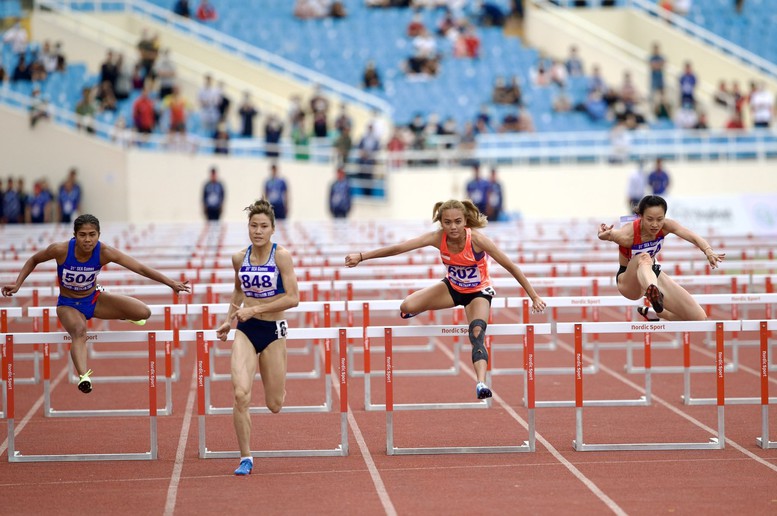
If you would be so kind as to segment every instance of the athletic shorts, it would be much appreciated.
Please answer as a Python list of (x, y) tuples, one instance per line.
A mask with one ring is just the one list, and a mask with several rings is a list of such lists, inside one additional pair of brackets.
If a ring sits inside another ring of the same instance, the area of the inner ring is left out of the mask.
[(446, 284), (450, 295), (453, 300), (455, 306), (463, 306), (465, 307), (471, 303), (475, 298), (485, 298), (488, 302), (490, 307), (492, 298), (495, 296), (495, 290), (491, 287), (487, 287), (479, 292), (467, 293), (463, 293), (459, 292), (452, 287), (448, 278), (446, 278), (441, 281)]
[[(661, 272), (661, 268), (660, 264), (654, 263), (652, 267), (654, 273), (655, 273), (657, 279)], [(627, 268), (628, 267), (620, 265), (618, 271), (616, 274), (616, 284), (617, 286), (619, 276), (627, 270)]]
[(71, 298), (59, 295), (57, 303), (57, 306), (68, 306), (74, 308), (84, 315), (87, 321), (93, 318), (97, 300), (100, 294), (100, 290), (96, 290), (91, 294), (84, 298)]
[(265, 349), (274, 341), (286, 337), (288, 328), (286, 320), (268, 321), (252, 318), (245, 321), (239, 322), (236, 329), (245, 334), (255, 349), (257, 354), (261, 353)]

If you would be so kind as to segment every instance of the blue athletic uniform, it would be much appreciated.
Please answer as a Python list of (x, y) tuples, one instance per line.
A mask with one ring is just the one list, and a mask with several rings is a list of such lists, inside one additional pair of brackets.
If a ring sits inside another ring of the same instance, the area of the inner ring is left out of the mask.
[(68, 251), (65, 261), (57, 266), (57, 272), (60, 289), (57, 305), (69, 306), (75, 308), (85, 316), (87, 320), (93, 317), (99, 292), (96, 290), (84, 298), (71, 298), (62, 294), (62, 289), (77, 292), (84, 292), (94, 289), (97, 283), (97, 277), (101, 269), (100, 255), (101, 243), (98, 241), (91, 255), (87, 261), (83, 262), (78, 261), (75, 256), (75, 249), (76, 239), (72, 238), (68, 245)]
[[(285, 293), (282, 278), (275, 260), (277, 244), (273, 244), (267, 262), (263, 265), (252, 265), (250, 261), (252, 246), (248, 246), (238, 274), (244, 296), (259, 299), (272, 297)], [(246, 321), (238, 322), (237, 329), (245, 334), (254, 347), (258, 355), (274, 341), (280, 338), (285, 338), (287, 333), (287, 320), (268, 321), (252, 318)]]

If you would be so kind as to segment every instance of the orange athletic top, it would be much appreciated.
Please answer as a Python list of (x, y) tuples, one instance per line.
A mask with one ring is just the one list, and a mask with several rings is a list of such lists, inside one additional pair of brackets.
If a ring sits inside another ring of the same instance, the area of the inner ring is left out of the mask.
[(463, 250), (456, 254), (451, 254), (448, 248), (447, 235), (443, 232), (440, 250), (441, 260), (447, 268), (446, 276), (453, 288), (460, 293), (475, 293), (492, 286), (491, 280), (488, 271), (488, 257), (485, 251), (475, 253), (473, 247), (470, 228), (465, 228), (466, 234), (466, 240)]
[(663, 229), (657, 234), (656, 239), (646, 242), (642, 242), (641, 237), (641, 218), (638, 218), (632, 222), (634, 237), (632, 246), (630, 248), (619, 246), (619, 251), (625, 258), (630, 260), (632, 256), (644, 253), (648, 254), (655, 259), (655, 255), (658, 254), (661, 249), (665, 235)]

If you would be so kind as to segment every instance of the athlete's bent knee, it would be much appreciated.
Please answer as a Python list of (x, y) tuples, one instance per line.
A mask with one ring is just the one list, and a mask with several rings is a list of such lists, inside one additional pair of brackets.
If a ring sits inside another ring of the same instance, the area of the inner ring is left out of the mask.
[(638, 265), (642, 266), (645, 265), (652, 267), (653, 263), (653, 259), (649, 254), (645, 253), (642, 253), (638, 255)]
[(235, 410), (242, 412), (246, 411), (249, 409), (251, 398), (251, 392), (241, 389), (236, 389), (234, 397), (234, 406)]
[[(489, 361), (488, 353), (484, 344), (487, 325), (486, 321), (479, 319), (475, 319), (469, 323), (468, 337), (472, 345), (472, 362), (474, 363), (481, 360)], [(477, 336), (475, 334), (477, 329)]]
[(266, 404), (267, 408), (273, 413), (278, 414), (282, 409), (283, 405), (283, 401), (284, 401), (282, 397), (275, 397), (273, 398), (266, 398)]

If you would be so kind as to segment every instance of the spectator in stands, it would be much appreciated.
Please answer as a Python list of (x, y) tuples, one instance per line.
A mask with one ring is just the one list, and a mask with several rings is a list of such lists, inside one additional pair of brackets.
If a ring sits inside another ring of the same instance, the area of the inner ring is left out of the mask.
[(363, 89), (382, 89), (383, 86), (379, 72), (374, 61), (370, 59), (367, 63), (363, 73), (362, 84)]
[(561, 60), (553, 60), (552, 64), (549, 71), (550, 79), (551, 82), (560, 88), (564, 88), (566, 86), (568, 79), (567, 71), (565, 66)]
[(625, 120), (622, 120), (615, 123), (610, 131), (609, 138), (612, 150), (608, 160), (610, 164), (620, 164), (624, 163), (628, 160), (631, 150), (632, 139)]
[(111, 127), (110, 140), (118, 144), (123, 148), (127, 148), (133, 143), (134, 137), (132, 129), (127, 126), (127, 121), (123, 114), (119, 114), (116, 119), (112, 128)]
[(105, 60), (100, 64), (99, 83), (106, 81), (108, 81), (115, 90), (115, 87), (118, 75), (118, 70), (113, 51), (109, 49), (106, 53)]
[(170, 56), (170, 50), (166, 48), (161, 51), (159, 58), (155, 62), (153, 72), (158, 82), (159, 92), (159, 98), (162, 99), (171, 94), (177, 79), (177, 68)]
[(225, 189), (223, 184), (218, 177), (218, 168), (213, 164), (210, 169), (210, 178), (203, 187), (203, 195), (202, 199), (203, 211), (207, 221), (219, 221), (222, 215), (225, 198)]
[(515, 133), (519, 132), (519, 116), (517, 112), (513, 111), (505, 112), (500, 125), (497, 132), (502, 133)]
[(169, 123), (168, 134), (169, 141), (171, 142), (177, 139), (185, 139), (187, 130), (187, 119), (190, 108), (190, 104), (180, 92), (179, 86), (173, 86), (171, 92), (162, 99), (162, 108), (167, 110)]
[(447, 37), (450, 31), (457, 27), (457, 23), (452, 10), (446, 6), (443, 16), (436, 25), (436, 32), (439, 36), (443, 37)]
[(35, 181), (33, 188), (33, 194), (28, 198), (25, 220), (30, 223), (37, 224), (52, 222), (51, 214), (52, 200), (49, 193), (44, 191), (40, 181)]
[(467, 23), (462, 25), (458, 31), (458, 36), (455, 40), (454, 44), (453, 53), (455, 57), (477, 59), (480, 55), (480, 39), (475, 31), (474, 27)]
[(576, 109), (587, 113), (592, 122), (600, 122), (606, 119), (608, 111), (608, 107), (602, 93), (598, 90), (591, 90), (588, 95), (586, 101), (582, 104), (576, 107)]
[(117, 68), (116, 82), (114, 88), (114, 95), (118, 101), (126, 100), (129, 96), (133, 86), (132, 83), (132, 76), (130, 68), (126, 62), (122, 53), (118, 53), (116, 60), (116, 70)]
[(605, 80), (601, 74), (601, 70), (599, 66), (595, 64), (592, 68), (592, 73), (590, 77), (588, 88), (588, 92), (595, 91), (599, 91), (602, 95), (608, 90)]
[(315, 85), (312, 95), (309, 101), (310, 111), (315, 114), (316, 113), (323, 113), (326, 115), (328, 114), (329, 106), (329, 101), (324, 95), (319, 85)]
[(654, 98), (653, 113), (657, 120), (672, 120), (672, 106), (670, 102), (667, 98), (663, 90), (658, 90)]
[(286, 181), (278, 175), (278, 165), (274, 161), (270, 166), (270, 176), (266, 181), (264, 187), (264, 198), (273, 206), (276, 220), (283, 220), (287, 218), (290, 210), (289, 193)]
[(702, 111), (698, 112), (697, 120), (692, 129), (700, 130), (704, 130), (709, 129), (706, 112)]
[(456, 147), (459, 138), (456, 120), (450, 116), (444, 120), (438, 131), (438, 134), (444, 142), (444, 149), (450, 149)]
[(34, 82), (42, 82), (46, 80), (47, 74), (39, 51), (37, 49), (31, 53), (31, 62), (29, 67), (31, 80)]
[(347, 17), (347, 12), (346, 8), (344, 4), (341, 0), (335, 0), (331, 3), (329, 15), (333, 18), (338, 19), (342, 19)]
[(502, 185), (497, 176), (497, 171), (496, 167), (491, 167), (489, 185), (487, 192), (487, 206), (485, 214), (489, 221), (498, 221), (502, 215), (504, 204), (504, 193)]
[(187, 18), (191, 18), (191, 9), (188, 0), (176, 0), (176, 1), (173, 7), (173, 12), (178, 15)]
[(200, 0), (199, 4), (196, 11), (196, 19), (203, 23), (212, 23), (218, 20), (218, 15), (216, 10), (214, 6), (207, 0)]
[(572, 107), (572, 102), (566, 90), (567, 89), (560, 89), (557, 94), (553, 99), (552, 104), (552, 110), (557, 113), (565, 113), (571, 111)]
[(336, 180), (330, 185), (329, 200), (329, 208), (331, 215), (335, 218), (347, 218), (352, 206), (350, 186), (346, 174), (344, 166), (339, 165), (336, 170)]
[(637, 88), (632, 79), (631, 73), (628, 71), (624, 71), (623, 78), (619, 94), (619, 98), (624, 104), (627, 110), (633, 111), (637, 104), (641, 101), (638, 89)]
[(725, 128), (730, 129), (741, 130), (745, 128), (742, 118), (742, 111), (732, 110), (730, 114), (730, 117), (726, 123)]
[(487, 209), (488, 198), (489, 182), (487, 179), (480, 177), (480, 164), (476, 164), (472, 166), (472, 179), (469, 180), (466, 185), (466, 198), (472, 201), (481, 213), (485, 213)]
[(530, 75), (532, 79), (533, 84), (539, 87), (543, 87), (547, 86), (551, 83), (551, 79), (550, 72), (546, 64), (544, 59), (540, 59), (536, 66), (530, 70)]
[(97, 105), (97, 109), (101, 112), (109, 111), (114, 113), (117, 109), (117, 104), (118, 102), (110, 83), (107, 81), (103, 81), (98, 87), (94, 98), (95, 98)]
[(406, 34), (410, 39), (420, 36), (427, 30), (423, 22), (423, 16), (421, 12), (417, 10), (413, 15), (411, 19), (406, 28)]
[(373, 182), (377, 155), (381, 147), (381, 141), (377, 135), (375, 127), (373, 123), (369, 123), (358, 145), (359, 157), (358, 156), (359, 171), (356, 177), (362, 181), (362, 190), (365, 195), (369, 196), (373, 195), (372, 180)]
[(293, 10), (294, 16), (300, 19), (318, 19), (327, 17), (329, 15), (330, 11), (328, 4), (323, 1), (325, 0), (296, 0)]
[(22, 25), (20, 21), (16, 21), (3, 35), (3, 43), (11, 45), (11, 50), (15, 55), (19, 56), (27, 52), (28, 44), (28, 35), (26, 30)]
[(637, 165), (633, 170), (628, 179), (627, 196), (627, 206), (629, 213), (637, 213), (637, 208), (641, 200), (645, 195), (645, 191), (647, 187), (647, 183), (644, 168), (644, 160), (639, 158)]
[(56, 42), (54, 50), (57, 60), (56, 71), (60, 72), (64, 72), (66, 68), (67, 64), (67, 59), (62, 48), (62, 42)]
[(142, 135), (147, 135), (153, 132), (157, 123), (157, 117), (156, 108), (154, 102), (151, 98), (149, 92), (150, 86), (145, 86), (141, 92), (141, 94), (135, 101), (133, 105), (133, 121), (136, 131)]
[(679, 79), (680, 99), (680, 105), (683, 106), (687, 104), (692, 107), (696, 106), (695, 90), (697, 83), (697, 78), (694, 72), (690, 61), (686, 61), (684, 65), (684, 71)]
[(16, 190), (19, 201), (21, 212), (20, 223), (24, 223), (27, 222), (28, 202), (29, 204), (30, 195), (26, 191), (25, 186), (25, 182), (23, 177), (18, 177), (16, 183)]
[(35, 85), (32, 90), (32, 97), (29, 108), (29, 118), (30, 128), (34, 128), (40, 120), (49, 119), (50, 116), (49, 111), (49, 106), (47, 100), (42, 95), (39, 86)]
[(198, 93), (198, 102), (200, 109), (200, 118), (203, 130), (206, 134), (211, 134), (215, 132), (216, 126), (220, 119), (219, 107), (221, 103), (221, 94), (217, 86), (213, 82), (213, 77), (209, 74), (204, 75), (204, 82)]
[(678, 128), (689, 129), (694, 128), (698, 122), (698, 113), (692, 104), (688, 103), (682, 105), (676, 114), (675, 120), (675, 124)]
[(269, 158), (277, 158), (280, 154), (280, 142), (284, 126), (279, 117), (275, 113), (271, 113), (267, 116), (264, 128), (265, 142), (265, 155)]
[(214, 154), (228, 155), (230, 151), (230, 133), (228, 129), (226, 121), (219, 121), (213, 134), (212, 139), (213, 137)]
[(259, 111), (254, 104), (249, 91), (244, 91), (241, 103), (238, 109), (238, 113), (241, 121), (241, 129), (240, 136), (244, 138), (254, 138), (254, 119), (259, 115)]
[(148, 29), (144, 28), (141, 33), (141, 37), (137, 45), (143, 78), (153, 77), (152, 73), (154, 65), (159, 53), (159, 36), (156, 34), (150, 34)]
[(75, 112), (78, 116), (77, 123), (77, 128), (82, 129), (89, 133), (94, 133), (94, 116), (97, 110), (92, 99), (93, 92), (91, 87), (82, 87), (82, 95), (75, 107)]
[(506, 14), (498, 3), (487, 0), (476, 0), (474, 9), (477, 14), (475, 15), (479, 25), (487, 27), (503, 27), (506, 21)]
[(17, 60), (17, 64), (12, 73), (10, 79), (11, 83), (22, 82), (30, 82), (32, 79), (32, 74), (25, 54), (20, 54)]
[(584, 75), (584, 69), (582, 61), (578, 54), (578, 49), (576, 45), (572, 45), (569, 49), (569, 54), (566, 60), (565, 65), (567, 71), (568, 77), (579, 77)]
[(24, 212), (22, 208), (21, 201), (19, 194), (14, 187), (14, 180), (9, 176), (7, 181), (7, 185), (2, 199), (3, 201), (3, 222), (10, 224), (16, 224), (23, 223)]
[(143, 73), (143, 69), (142, 65), (139, 60), (134, 66), (133, 71), (130, 78), (131, 83), (133, 92), (142, 90), (146, 82), (146, 79)]
[(409, 131), (405, 128), (400, 127), (396, 127), (392, 133), (386, 146), (389, 156), (388, 164), (393, 168), (397, 168), (403, 166), (405, 162), (404, 158), (395, 157), (405, 151), (412, 136), (408, 135)]
[(753, 126), (757, 128), (770, 128), (775, 115), (775, 106), (774, 95), (766, 90), (764, 82), (760, 81), (756, 83), (755, 88), (752, 92), (749, 99), (750, 109), (752, 114)]
[(647, 181), (652, 190), (653, 195), (663, 195), (667, 190), (670, 184), (670, 178), (664, 167), (663, 158), (657, 158), (655, 163), (655, 169), (648, 175), (648, 179)]
[(80, 212), (82, 191), (80, 185), (77, 180), (77, 168), (71, 168), (65, 181), (60, 185), (58, 198), (59, 200), (59, 222), (64, 223), (71, 223)]
[(306, 116), (305, 112), (300, 112), (292, 121), (290, 129), (290, 137), (294, 146), (294, 155), (296, 160), (308, 160), (310, 156), (309, 153), (309, 135), (307, 127)]
[(719, 82), (718, 87), (714, 95), (714, 99), (715, 103), (723, 107), (731, 108), (733, 103), (733, 99), (731, 93), (728, 89), (726, 81), (721, 79)]
[(663, 92), (665, 88), (664, 71), (666, 61), (660, 50), (660, 45), (657, 43), (653, 43), (651, 54), (648, 61), (650, 76), (650, 91), (651, 101), (655, 101), (655, 96), (659, 92)]
[(40, 58), (44, 68), (47, 74), (51, 74), (57, 71), (57, 56), (54, 52), (52, 48), (50, 40), (45, 40), (42, 46), (40, 54)]
[(344, 125), (337, 135), (333, 143), (333, 147), (335, 151), (336, 159), (336, 164), (340, 165), (348, 163), (350, 153), (353, 146), (353, 141), (351, 135), (351, 125)]
[(343, 101), (340, 105), (340, 111), (334, 122), (334, 129), (338, 132), (342, 132), (347, 125), (350, 130), (352, 128), (353, 124), (351, 117), (348, 112), (348, 105)]

